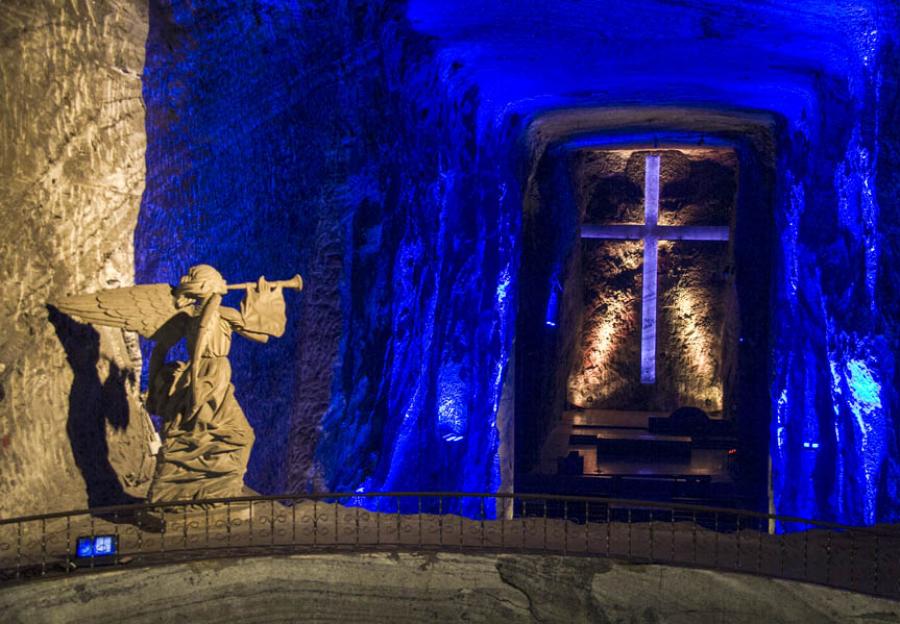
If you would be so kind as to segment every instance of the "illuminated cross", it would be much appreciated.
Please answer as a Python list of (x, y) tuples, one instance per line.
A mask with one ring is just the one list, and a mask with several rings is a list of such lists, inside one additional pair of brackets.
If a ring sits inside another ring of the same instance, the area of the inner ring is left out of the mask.
[(728, 226), (667, 226), (658, 224), (659, 200), (659, 177), (660, 155), (646, 155), (644, 203), (645, 216), (643, 225), (582, 225), (582, 238), (629, 240), (643, 240), (643, 271), (641, 361), (641, 384), (655, 384), (656, 370), (657, 265), (658, 255), (658, 240), (728, 241), (729, 230)]

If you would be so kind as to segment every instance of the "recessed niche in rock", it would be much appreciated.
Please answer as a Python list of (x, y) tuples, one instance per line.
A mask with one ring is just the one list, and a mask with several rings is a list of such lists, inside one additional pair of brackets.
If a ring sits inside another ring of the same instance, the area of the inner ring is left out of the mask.
[[(564, 146), (548, 150), (536, 169), (532, 203), (526, 205), (523, 281), (531, 285), (520, 308), (517, 378), (517, 488), (521, 491), (546, 491), (639, 498), (689, 499), (714, 504), (766, 508), (768, 416), (765, 401), (767, 311), (771, 201), (767, 183), (741, 185), (749, 180), (767, 180), (768, 161), (739, 141), (699, 141), (668, 146)], [(529, 309), (541, 308), (540, 321)]]
[[(589, 151), (574, 158), (586, 179), (581, 186), (582, 228), (581, 250), (582, 324), (568, 386), (568, 401), (575, 407), (626, 410), (671, 411), (682, 406), (697, 407), (717, 416), (722, 416), (724, 389), (733, 366), (736, 321), (731, 236), (737, 186), (737, 157), (732, 149), (692, 149), (651, 152), (636, 150)], [(653, 171), (645, 171), (647, 162), (657, 164)], [(658, 228), (650, 227), (651, 211)], [(651, 197), (645, 196), (645, 186), (651, 190)]]

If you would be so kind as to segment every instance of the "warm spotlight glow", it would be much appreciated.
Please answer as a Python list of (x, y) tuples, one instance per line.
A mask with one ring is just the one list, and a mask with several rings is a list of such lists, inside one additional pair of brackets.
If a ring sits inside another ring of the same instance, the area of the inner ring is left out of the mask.
[[(589, 407), (612, 397), (626, 389), (630, 381), (628, 377), (622, 374), (622, 353), (626, 348), (628, 339), (634, 335), (639, 323), (639, 309), (636, 303), (636, 292), (601, 289), (592, 296), (593, 305), (585, 313), (581, 343), (583, 347), (580, 358), (576, 361), (568, 382), (568, 400), (575, 405)], [(604, 253), (614, 254), (622, 271), (633, 271), (640, 268), (642, 260), (641, 244), (635, 241), (603, 243)]]
[(660, 155), (650, 154), (645, 157), (644, 202), (644, 224), (638, 226), (630, 225), (612, 225), (606, 226), (582, 225), (582, 236), (586, 238), (639, 240), (643, 241), (643, 277), (641, 339), (641, 368), (640, 383), (645, 384), (656, 384), (657, 289), (658, 247), (660, 241), (727, 241), (729, 237), (729, 228), (725, 226), (675, 226), (659, 225)]
[(676, 340), (689, 370), (679, 371), (678, 391), (684, 403), (698, 406), (710, 411), (720, 411), (722, 407), (723, 387), (718, 371), (718, 363), (714, 354), (717, 344), (716, 338), (711, 331), (712, 324), (708, 320), (708, 306), (704, 304), (704, 298), (697, 288), (684, 288), (677, 291), (671, 312)]
[[(627, 334), (626, 330), (628, 326), (635, 322), (636, 310), (631, 300), (617, 299), (607, 303), (607, 313), (592, 323), (583, 338), (585, 347), (581, 362), (579, 362), (576, 374), (570, 376), (568, 390), (570, 402), (576, 405), (589, 405), (613, 395), (624, 387), (626, 381), (620, 376), (610, 375), (612, 360)], [(631, 319), (631, 323), (623, 324), (621, 319)]]

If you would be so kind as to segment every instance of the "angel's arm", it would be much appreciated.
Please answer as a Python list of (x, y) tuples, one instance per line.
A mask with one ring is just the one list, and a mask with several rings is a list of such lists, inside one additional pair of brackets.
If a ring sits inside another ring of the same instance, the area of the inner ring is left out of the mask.
[(228, 308), (227, 315), (223, 313), (223, 317), (231, 324), (233, 330), (240, 335), (257, 342), (267, 342), (270, 336), (279, 337), (283, 335), (286, 323), (285, 306), (282, 287), (271, 285), (261, 276), (255, 288), (249, 288), (241, 304), (240, 311)]
[(233, 308), (222, 306), (220, 310), (221, 317), (229, 323), (234, 331), (243, 337), (259, 343), (266, 343), (270, 336), (264, 333), (256, 332), (246, 329), (241, 312)]

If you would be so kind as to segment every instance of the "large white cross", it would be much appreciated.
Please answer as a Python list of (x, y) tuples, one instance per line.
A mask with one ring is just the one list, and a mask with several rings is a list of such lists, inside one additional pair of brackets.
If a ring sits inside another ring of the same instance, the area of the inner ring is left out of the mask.
[(660, 155), (647, 155), (646, 160), (644, 201), (645, 221), (643, 225), (610, 225), (606, 226), (582, 225), (582, 237), (589, 239), (643, 240), (643, 275), (641, 355), (641, 384), (655, 384), (656, 370), (657, 265), (659, 240), (727, 241), (730, 229), (726, 226), (667, 226), (658, 224), (659, 200), (659, 177)]

